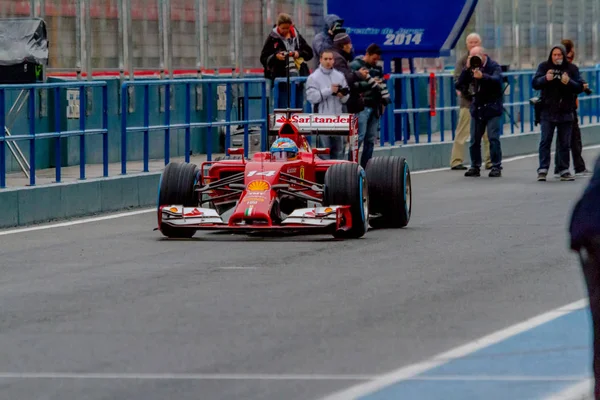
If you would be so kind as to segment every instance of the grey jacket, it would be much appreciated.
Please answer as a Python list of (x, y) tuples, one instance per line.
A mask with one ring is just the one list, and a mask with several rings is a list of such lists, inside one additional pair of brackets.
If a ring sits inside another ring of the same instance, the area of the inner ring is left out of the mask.
[(337, 84), (342, 88), (349, 87), (344, 76), (340, 71), (333, 69), (326, 69), (320, 66), (307, 78), (306, 85), (306, 98), (312, 104), (318, 107), (315, 112), (321, 114), (338, 115), (343, 113), (343, 106), (348, 100), (349, 94), (345, 95), (344, 97), (340, 98), (332, 94), (331, 86)]

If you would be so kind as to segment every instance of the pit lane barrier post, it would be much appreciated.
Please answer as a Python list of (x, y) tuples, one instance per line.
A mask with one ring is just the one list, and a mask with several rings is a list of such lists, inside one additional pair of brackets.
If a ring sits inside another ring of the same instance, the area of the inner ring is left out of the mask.
[[(80, 180), (85, 180), (86, 152), (86, 137), (93, 135), (102, 135), (103, 169), (103, 176), (108, 178), (108, 97), (106, 81), (75, 81), (71, 82), (39, 83), (18, 85), (14, 84), (0, 85), (0, 189), (6, 188), (6, 147), (12, 142), (29, 140), (28, 164), (29, 168), (29, 186), (36, 186), (36, 140), (55, 138), (55, 178), (57, 183), (61, 183), (61, 138), (79, 136), (79, 150)], [(28, 91), (27, 105), (29, 122), (28, 127), (28, 134), (13, 134), (7, 135), (6, 92), (11, 90)], [(54, 98), (54, 131), (48, 132), (36, 132), (36, 90), (47, 90), (51, 88)], [(61, 106), (61, 89), (79, 89), (80, 106), (79, 111), (79, 129), (71, 130), (61, 130)], [(93, 94), (86, 89), (100, 87), (102, 94), (102, 128), (87, 128), (87, 98)]]
[[(231, 136), (231, 126), (238, 125), (244, 125), (244, 156), (248, 158), (249, 144), (249, 125), (261, 125), (261, 147), (263, 151), (266, 149), (267, 139), (268, 120), (266, 104), (267, 94), (266, 87), (267, 81), (263, 78), (230, 78), (214, 79), (168, 79), (129, 81), (124, 82), (121, 87), (121, 175), (127, 175), (127, 138), (129, 133), (143, 132), (143, 172), (149, 172), (149, 131), (164, 131), (164, 165), (168, 164), (170, 160), (170, 137), (172, 129), (185, 129), (185, 161), (190, 162), (191, 130), (195, 128), (208, 128), (208, 133), (205, 138), (207, 150), (207, 160), (212, 162), (212, 144), (213, 128), (222, 126), (226, 127), (225, 142), (225, 151), (230, 147)], [(150, 125), (150, 115), (149, 88), (152, 86), (164, 87), (164, 93), (170, 93), (173, 86), (185, 86), (185, 97), (184, 104), (185, 110), (184, 121), (175, 123), (171, 119), (171, 96), (165, 96), (164, 117), (164, 123), (159, 125)], [(136, 126), (128, 126), (128, 88), (137, 86), (143, 88), (143, 124)], [(205, 122), (192, 122), (191, 113), (192, 113), (191, 90), (192, 86), (206, 86), (209, 101), (206, 105), (207, 117)], [(231, 108), (230, 101), (232, 85), (244, 85), (243, 115), (241, 120), (234, 120), (230, 119)], [(226, 116), (225, 121), (213, 121), (214, 113), (212, 101), (216, 94), (215, 86), (226, 85)], [(261, 117), (257, 119), (249, 119), (249, 84), (260, 84), (261, 96)]]

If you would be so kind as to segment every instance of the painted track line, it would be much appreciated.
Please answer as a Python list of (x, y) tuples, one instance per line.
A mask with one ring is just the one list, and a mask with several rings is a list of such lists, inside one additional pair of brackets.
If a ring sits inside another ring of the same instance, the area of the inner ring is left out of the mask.
[(374, 378), (373, 376), (359, 375), (296, 374), (220, 374), (166, 373), (63, 373), (41, 372), (39, 373), (0, 373), (0, 379), (97, 379), (120, 380), (304, 380), (309, 381), (316, 380), (333, 381), (340, 380), (359, 381), (368, 380)]
[(593, 379), (586, 379), (581, 381), (577, 384), (569, 387), (563, 391), (559, 393), (546, 398), (544, 400), (593, 400), (593, 387), (594, 383)]
[[(144, 214), (153, 212), (157, 209), (154, 207), (134, 211), (97, 217), (79, 219), (60, 223), (44, 225), (39, 225), (23, 228), (18, 228), (4, 231), (0, 231), (0, 236), (23, 233), (42, 230), (72, 226), (76, 225), (103, 221), (120, 218)], [(501, 162), (506, 163), (517, 161), (534, 157), (538, 157), (538, 153), (529, 154), (507, 158)], [(448, 166), (443, 168), (431, 169), (415, 171), (411, 171), (411, 174), (422, 174), (446, 171), (451, 171)], [(583, 147), (583, 150), (600, 149), (600, 145), (593, 145), (591, 146)]]
[(580, 300), (547, 312), (533, 317), (524, 321), (495, 332), (491, 334), (447, 351), (422, 362), (406, 366), (382, 375), (375, 379), (363, 384), (359, 384), (324, 397), (320, 400), (328, 400), (355, 399), (359, 397), (367, 395), (399, 382), (409, 380), (422, 373), (447, 363), (452, 360), (460, 358), (524, 332), (560, 317), (572, 311), (586, 307), (588, 303), (587, 297)]

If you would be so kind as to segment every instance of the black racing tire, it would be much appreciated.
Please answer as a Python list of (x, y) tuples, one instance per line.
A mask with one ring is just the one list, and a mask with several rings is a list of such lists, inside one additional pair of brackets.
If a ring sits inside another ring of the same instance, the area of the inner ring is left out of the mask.
[(365, 235), (368, 229), (369, 223), (369, 197), (366, 173), (362, 167), (355, 163), (342, 163), (333, 165), (326, 171), (324, 179), (325, 185), (323, 200), (323, 206), (340, 205), (348, 205), (351, 207), (352, 227), (349, 231), (334, 234), (335, 237), (346, 238), (359, 238)]
[[(195, 191), (195, 185), (199, 171), (199, 169), (195, 164), (187, 163), (178, 163), (172, 162), (167, 165), (161, 175), (159, 186), (158, 201), (158, 207), (165, 205), (182, 205), (185, 207), (197, 207), (199, 203), (198, 197)], [(174, 228), (165, 224), (161, 224), (160, 230), (163, 235), (170, 238), (192, 238), (196, 232), (196, 229), (182, 228)]]
[(368, 178), (369, 186), (370, 210), (373, 215), (380, 214), (380, 217), (371, 219), (370, 223), (373, 228), (402, 228), (408, 225), (412, 212), (412, 191), (410, 169), (404, 157), (394, 156), (385, 157), (385, 156), (371, 158), (366, 167), (366, 173)]

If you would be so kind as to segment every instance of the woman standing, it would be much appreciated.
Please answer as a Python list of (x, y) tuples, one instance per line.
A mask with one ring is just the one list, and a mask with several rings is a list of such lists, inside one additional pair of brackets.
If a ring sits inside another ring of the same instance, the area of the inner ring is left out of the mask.
[[(310, 73), (307, 62), (313, 58), (313, 51), (294, 26), (290, 15), (282, 13), (278, 16), (277, 24), (267, 38), (263, 47), (260, 58), (261, 63), (264, 68), (264, 74), (265, 78), (270, 79), (274, 90), (274, 82), (275, 78), (286, 77), (288, 67), (290, 77), (301, 76), (308, 76)], [(291, 85), (296, 85), (295, 98), (291, 98), (290, 108), (304, 108), (304, 84), (299, 82), (292, 82)], [(286, 82), (279, 82), (279, 97), (278, 102), (274, 107), (281, 108), (288, 108), (288, 88)], [(290, 54), (289, 63), (286, 63), (286, 54)]]

